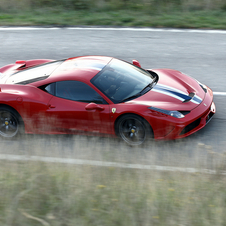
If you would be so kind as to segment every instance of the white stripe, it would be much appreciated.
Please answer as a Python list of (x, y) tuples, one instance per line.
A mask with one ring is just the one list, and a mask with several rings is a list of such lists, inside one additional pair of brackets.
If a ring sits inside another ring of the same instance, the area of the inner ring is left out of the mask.
[(0, 31), (18, 31), (16, 30), (21, 31), (25, 30), (23, 31), (30, 30), (58, 30), (62, 28), (54, 27), (47, 28), (41, 27), (0, 27)]
[(211, 30), (191, 29), (180, 29), (156, 28), (144, 28), (122, 27), (118, 28), (110, 27), (62, 27), (36, 27), (0, 27), (0, 31), (9, 31), (22, 30), (20, 31), (27, 30), (58, 30), (62, 29), (73, 30), (81, 30), (106, 31), (129, 31), (148, 32), (162, 32), (181, 33), (202, 33), (221, 34), (226, 34), (226, 31), (224, 30)]
[(162, 87), (171, 91), (177, 92), (182, 94), (186, 95), (188, 94), (180, 90), (173, 87), (172, 87), (165, 85), (161, 84), (157, 84), (157, 87), (163, 88)]
[[(202, 100), (199, 96), (195, 95), (192, 99), (191, 102), (198, 104), (199, 104), (203, 101)], [(194, 100), (196, 99), (200, 100), (198, 101)]]
[[(165, 89), (164, 88), (174, 92), (176, 92), (180, 94), (184, 94), (184, 95), (188, 96), (188, 94), (180, 90), (173, 87), (167, 86), (168, 85), (158, 84), (157, 87), (161, 88)], [(153, 91), (160, 92), (158, 93), (163, 93), (170, 96), (174, 97), (180, 100), (184, 101), (184, 99), (177, 96), (168, 92), (161, 91), (155, 90), (153, 87)], [(196, 104), (201, 104), (199, 103), (203, 101), (202, 100), (199, 96), (195, 95), (196, 98), (200, 100), (200, 102), (198, 102), (192, 99), (190, 101)]]
[(200, 99), (198, 100), (202, 102), (202, 98), (198, 97), (200, 96), (195, 95), (194, 97), (198, 99)]
[(226, 96), (226, 92), (214, 92), (212, 93), (216, 96)]
[[(196, 104), (200, 104), (201, 103), (196, 101), (192, 99), (190, 101)], [(201, 102), (202, 102), (202, 101), (201, 100)]]
[(170, 96), (182, 101), (184, 101), (184, 98), (182, 98), (169, 92), (163, 90), (159, 90), (154, 88), (151, 90), (153, 91), (164, 94), (168, 96)]
[[(88, 165), (95, 166), (114, 167), (120, 168), (139, 169), (145, 169), (152, 170), (165, 171), (169, 171), (176, 172), (176, 171), (180, 172), (195, 173), (200, 173), (215, 174), (218, 172), (214, 170), (203, 169), (189, 168), (175, 167), (167, 166), (151, 165), (133, 164), (129, 164), (113, 162), (96, 161), (92, 160), (71, 159), (63, 158), (50, 157), (34, 156), (16, 155), (0, 154), (0, 159), (2, 160), (17, 161), (36, 161), (40, 162), (57, 163), (61, 163), (79, 165)], [(222, 174), (226, 175), (226, 171), (223, 171)]]
[[(173, 87), (168, 86), (166, 85), (158, 84), (159, 87), (162, 87), (170, 90), (176, 92), (183, 94), (187, 96), (188, 96), (188, 94), (180, 90)], [(200, 102), (202, 102), (202, 98), (198, 97), (200, 96), (195, 95), (196, 98), (200, 100)], [(193, 100), (194, 103), (201, 104), (198, 102)]]

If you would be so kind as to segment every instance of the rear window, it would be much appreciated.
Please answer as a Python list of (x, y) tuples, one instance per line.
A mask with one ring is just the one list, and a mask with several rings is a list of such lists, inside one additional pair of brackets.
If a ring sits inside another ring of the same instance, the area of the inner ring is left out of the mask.
[(6, 84), (20, 84), (24, 85), (38, 81), (43, 80), (49, 77), (53, 72), (56, 68), (64, 62), (64, 60), (60, 60), (62, 61), (56, 61), (40, 65), (34, 67), (21, 71), (17, 72), (13, 74), (6, 80)]

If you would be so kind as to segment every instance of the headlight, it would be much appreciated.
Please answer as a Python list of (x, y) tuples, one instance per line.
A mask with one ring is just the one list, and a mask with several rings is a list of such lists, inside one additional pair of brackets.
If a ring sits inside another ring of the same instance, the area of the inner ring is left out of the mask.
[(148, 107), (148, 109), (153, 110), (157, 112), (159, 112), (173, 117), (178, 118), (182, 118), (185, 116), (183, 114), (178, 111), (171, 111), (158, 108), (152, 107)]

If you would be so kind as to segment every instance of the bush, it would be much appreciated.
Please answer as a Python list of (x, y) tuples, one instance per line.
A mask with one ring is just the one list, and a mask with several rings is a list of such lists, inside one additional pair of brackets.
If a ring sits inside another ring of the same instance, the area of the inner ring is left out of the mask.
[(61, 7), (65, 9), (82, 10), (88, 10), (92, 8), (92, 2), (94, 1), (88, 0), (53, 0), (38, 0), (40, 1), (31, 0), (31, 4), (32, 8), (53, 7)]
[(10, 11), (23, 10), (21, 9), (27, 10), (32, 9), (54, 7), (61, 8), (65, 10), (96, 10), (94, 11), (103, 10), (129, 10), (147, 10), (151, 12), (168, 12), (178, 10), (188, 11), (199, 10), (225, 9), (225, 0), (142, 0), (138, 1), (134, 0), (37, 0), (0, 0), (0, 11)]

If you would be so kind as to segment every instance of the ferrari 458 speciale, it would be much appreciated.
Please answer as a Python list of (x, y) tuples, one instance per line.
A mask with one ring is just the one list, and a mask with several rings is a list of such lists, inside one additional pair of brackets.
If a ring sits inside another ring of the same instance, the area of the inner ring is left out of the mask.
[(210, 88), (190, 77), (178, 71), (169, 69), (142, 69), (138, 61), (133, 60), (133, 64), (111, 57), (99, 56), (84, 56), (55, 61), (45, 59), (21, 61), (0, 68), (0, 135), (5, 138), (12, 138), (22, 133), (33, 134), (95, 134), (107, 136), (118, 136), (130, 145), (140, 145), (150, 138), (161, 139), (173, 139), (185, 137), (203, 128), (210, 120), (215, 112), (215, 106), (213, 100), (213, 93)]

